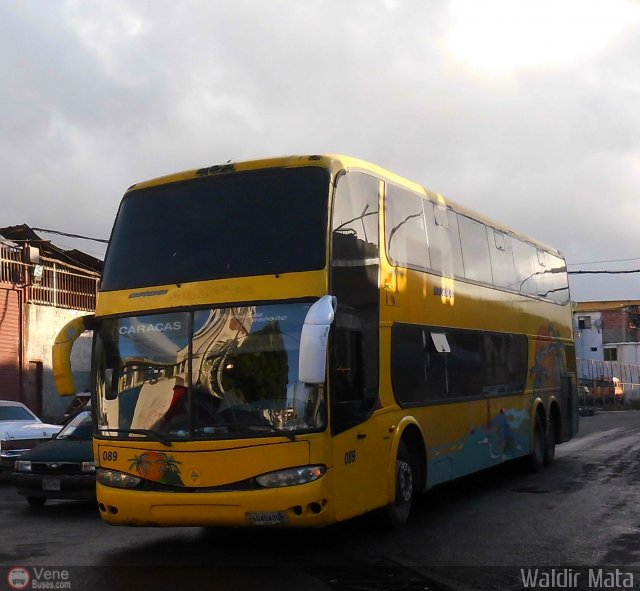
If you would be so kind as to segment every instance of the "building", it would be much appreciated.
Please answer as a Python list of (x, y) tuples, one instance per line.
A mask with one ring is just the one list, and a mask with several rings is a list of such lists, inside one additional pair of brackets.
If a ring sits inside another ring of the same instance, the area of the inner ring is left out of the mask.
[(625, 401), (640, 400), (640, 300), (619, 300), (617, 301), (593, 301), (576, 303), (574, 309), (574, 330), (578, 363), (578, 376), (584, 386), (596, 386), (595, 381), (604, 379), (611, 382), (615, 376), (623, 383)]
[[(102, 261), (77, 250), (63, 250), (44, 240), (26, 225), (0, 228), (0, 290), (0, 399), (21, 401), (46, 421), (59, 420), (70, 401), (57, 396), (52, 372), (51, 348), (58, 331), (72, 318), (95, 310), (96, 295), (102, 268)], [(91, 339), (89, 335), (79, 340), (73, 351), (74, 361), (77, 367), (76, 383), (80, 389), (89, 388)]]

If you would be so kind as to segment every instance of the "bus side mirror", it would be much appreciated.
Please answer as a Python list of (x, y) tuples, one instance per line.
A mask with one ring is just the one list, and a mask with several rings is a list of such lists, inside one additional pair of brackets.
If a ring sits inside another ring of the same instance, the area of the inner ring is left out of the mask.
[(328, 336), (330, 327), (335, 317), (336, 300), (335, 296), (325, 295), (312, 305), (306, 315), (301, 334), (299, 358), (299, 381), (308, 384), (320, 384), (325, 383)]
[(74, 343), (84, 331), (93, 329), (93, 315), (87, 315), (75, 318), (66, 324), (56, 337), (52, 350), (52, 366), (56, 388), (61, 396), (75, 395), (76, 391), (71, 366), (71, 351)]

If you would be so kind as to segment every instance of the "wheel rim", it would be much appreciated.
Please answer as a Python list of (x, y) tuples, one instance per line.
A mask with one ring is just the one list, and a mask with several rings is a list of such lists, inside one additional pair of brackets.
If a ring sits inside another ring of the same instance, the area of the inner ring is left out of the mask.
[(402, 461), (398, 461), (397, 478), (397, 491), (396, 496), (397, 502), (403, 504), (410, 503), (413, 495), (413, 477), (411, 467), (407, 462)]

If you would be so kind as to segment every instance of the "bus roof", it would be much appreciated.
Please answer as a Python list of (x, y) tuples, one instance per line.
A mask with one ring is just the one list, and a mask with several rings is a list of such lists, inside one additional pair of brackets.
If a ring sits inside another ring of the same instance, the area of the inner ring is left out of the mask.
[(419, 193), (433, 201), (451, 207), (457, 212), (482, 222), (505, 233), (517, 237), (558, 256), (562, 256), (558, 250), (531, 237), (518, 232), (498, 222), (445, 197), (417, 183), (381, 167), (361, 159), (339, 154), (323, 154), (321, 155), (299, 155), (276, 157), (234, 162), (232, 161), (207, 167), (180, 172), (137, 183), (128, 188), (126, 194), (133, 191), (176, 182), (222, 174), (272, 168), (281, 168), (311, 166), (316, 166), (326, 168), (335, 174), (342, 170), (358, 170), (367, 172), (412, 191)]

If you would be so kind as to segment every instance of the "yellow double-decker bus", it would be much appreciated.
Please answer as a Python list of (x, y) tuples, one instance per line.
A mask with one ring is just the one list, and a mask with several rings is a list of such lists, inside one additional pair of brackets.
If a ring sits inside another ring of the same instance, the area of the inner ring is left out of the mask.
[(84, 329), (93, 329), (93, 399), (98, 502), (102, 518), (111, 524), (140, 526), (321, 526), (378, 509), (395, 526), (407, 521), (415, 495), (440, 483), (527, 455), (534, 470), (553, 460), (555, 447), (577, 432), (577, 389), (571, 313), (565, 261), (557, 251), (472, 212), (420, 186), (376, 166), (349, 157), (312, 155), (223, 164), (133, 185), (123, 197), (111, 235), (95, 316), (78, 319), (65, 327), (54, 344), (54, 372), (61, 394), (74, 392), (69, 358), (73, 341)]

